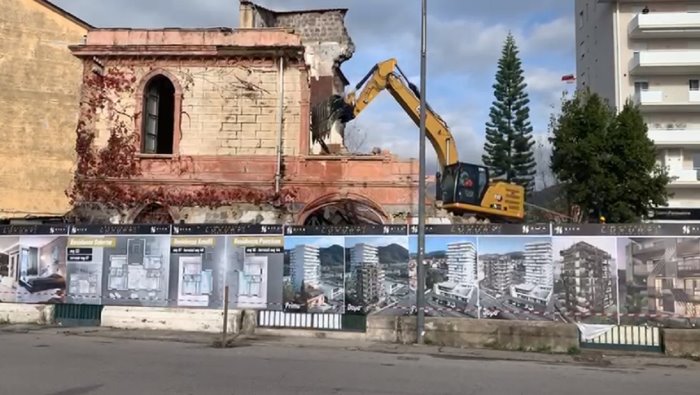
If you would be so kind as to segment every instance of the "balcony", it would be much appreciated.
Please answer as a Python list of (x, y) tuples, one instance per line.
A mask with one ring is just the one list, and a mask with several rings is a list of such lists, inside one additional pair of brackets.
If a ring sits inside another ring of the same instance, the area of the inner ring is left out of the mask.
[(695, 99), (700, 100), (700, 97), (697, 91), (689, 91), (688, 100), (678, 101), (669, 99), (667, 94), (663, 91), (655, 90), (644, 90), (634, 94), (633, 98), (635, 103), (638, 104), (643, 112), (662, 112), (666, 111), (681, 112), (700, 112), (700, 106), (696, 105)]
[(648, 137), (653, 141), (657, 147), (677, 147), (700, 146), (700, 129), (652, 129), (650, 128), (648, 132)]
[(650, 38), (691, 38), (700, 37), (700, 13), (676, 12), (652, 12), (647, 14), (638, 14), (630, 23), (628, 30), (630, 37), (639, 39)]
[(678, 187), (684, 186), (695, 187), (700, 186), (700, 170), (671, 169), (670, 168), (669, 172), (669, 176), (674, 179), (671, 184)]
[(643, 51), (635, 52), (633, 57), (629, 63), (630, 75), (694, 75), (700, 66), (700, 49), (684, 49), (682, 50), (665, 50)]

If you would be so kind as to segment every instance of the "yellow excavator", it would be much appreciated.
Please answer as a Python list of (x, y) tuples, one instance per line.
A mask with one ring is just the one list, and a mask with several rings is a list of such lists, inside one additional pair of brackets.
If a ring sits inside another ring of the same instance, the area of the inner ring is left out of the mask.
[[(499, 180), (490, 180), (488, 167), (463, 162), (459, 162), (456, 144), (447, 124), (428, 105), (426, 109), (426, 135), (437, 154), (438, 161), (441, 168), (437, 175), (436, 200), (438, 205), (454, 215), (471, 217), (498, 223), (518, 223), (524, 220), (524, 188), (519, 185)], [(396, 59), (390, 59), (375, 65), (372, 69), (357, 85), (354, 90), (344, 97), (335, 96), (331, 105), (334, 118), (346, 123), (356, 118), (382, 90), (387, 89), (399, 104), (418, 126), (420, 122), (420, 92), (408, 79), (398, 66)]]

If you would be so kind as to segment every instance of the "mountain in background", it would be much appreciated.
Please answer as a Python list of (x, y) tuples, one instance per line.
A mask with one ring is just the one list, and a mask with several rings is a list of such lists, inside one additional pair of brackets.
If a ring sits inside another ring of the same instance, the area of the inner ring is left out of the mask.
[(391, 244), (391, 245), (379, 247), (378, 249), (379, 261), (386, 264), (401, 263), (407, 263), (409, 259), (408, 249), (400, 245), (396, 244)]

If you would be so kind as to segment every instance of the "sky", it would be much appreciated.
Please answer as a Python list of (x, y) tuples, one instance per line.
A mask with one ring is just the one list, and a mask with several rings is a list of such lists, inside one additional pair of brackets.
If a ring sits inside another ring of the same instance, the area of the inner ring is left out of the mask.
[[(538, 141), (545, 143), (550, 114), (558, 110), (562, 92), (573, 87), (560, 82), (562, 75), (575, 73), (574, 2), (569, 0), (494, 0), (490, 1), (428, 0), (427, 101), (447, 123), (458, 144), (460, 160), (480, 164), (489, 109), (494, 98), (492, 86), (502, 45), (509, 31), (513, 33), (520, 51), (530, 100), (531, 121)], [(420, 82), (420, 0), (257, 0), (258, 4), (276, 10), (349, 7), (346, 23), (356, 47), (355, 55), (341, 67), (353, 86), (378, 62), (395, 57), (399, 65), (417, 87)], [(238, 26), (238, 0), (52, 0), (58, 5), (97, 27), (132, 27), (136, 28)], [(380, 147), (406, 158), (418, 158), (418, 129), (386, 91), (352, 123), (351, 131), (366, 136), (364, 150)], [(548, 151), (546, 147), (538, 149), (539, 167), (547, 166)], [(434, 172), (436, 159), (434, 152), (428, 144), (427, 159)]]
[[(428, 235), (425, 239), (425, 252), (428, 253), (439, 251), (446, 251), (448, 244), (460, 242), (469, 242), (476, 246), (477, 238), (468, 236), (446, 236)], [(417, 253), (418, 250), (417, 245), (418, 241), (417, 236), (411, 236), (409, 240), (409, 253)]]
[(547, 237), (482, 237), (479, 238), (478, 251), (479, 255), (486, 254), (504, 254), (514, 252), (525, 251), (525, 244), (536, 242), (548, 242), (553, 239)]

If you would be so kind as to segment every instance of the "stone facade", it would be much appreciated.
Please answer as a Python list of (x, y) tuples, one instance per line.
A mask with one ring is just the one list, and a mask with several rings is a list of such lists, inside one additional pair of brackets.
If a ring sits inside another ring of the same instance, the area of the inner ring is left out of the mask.
[(82, 69), (81, 62), (71, 55), (68, 45), (80, 43), (90, 26), (44, 1), (30, 0), (0, 0), (0, 106), (3, 110), (0, 114), (0, 139), (2, 146), (0, 153), (0, 219), (60, 217), (71, 207), (64, 191), (70, 180), (75, 156), (74, 145)]
[[(282, 12), (267, 9), (247, 0), (240, 0), (239, 28), (262, 28), (269, 27), (288, 28), (300, 36), (305, 48), (304, 58), (309, 68), (309, 83), (311, 91), (310, 105), (312, 109), (322, 104), (323, 100), (334, 94), (342, 94), (349, 83), (343, 74), (340, 68), (343, 62), (351, 58), (355, 51), (355, 46), (345, 26), (345, 17), (348, 9), (303, 10)], [(332, 124), (320, 126), (318, 131), (320, 137), (331, 150), (331, 153), (342, 152), (344, 147), (344, 125), (337, 122)], [(312, 152), (316, 154), (322, 153), (322, 146), (316, 142), (312, 147)]]

